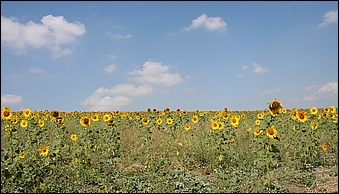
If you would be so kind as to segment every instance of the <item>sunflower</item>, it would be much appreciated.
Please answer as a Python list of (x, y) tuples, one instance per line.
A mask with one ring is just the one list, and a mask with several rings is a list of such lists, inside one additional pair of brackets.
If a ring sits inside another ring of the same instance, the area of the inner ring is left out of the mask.
[(171, 118), (167, 118), (166, 121), (167, 124), (170, 125), (173, 123), (173, 119)]
[(19, 120), (18, 118), (19, 117), (15, 115), (15, 116), (12, 117), (11, 120), (13, 124), (17, 124)]
[(318, 109), (316, 107), (312, 107), (311, 109), (310, 107), (310, 111), (312, 115), (316, 115), (318, 113)]
[(257, 136), (261, 135), (263, 132), (263, 130), (260, 130), (259, 127), (256, 127), (254, 130), (254, 135)]
[(229, 116), (229, 114), (225, 112), (223, 114), (222, 112), (222, 117), (227, 120)]
[(329, 107), (329, 112), (333, 113), (337, 112), (336, 111), (335, 105), (334, 107), (333, 105)]
[(40, 120), (42, 119), (38, 120), (38, 125), (39, 127), (43, 127), (44, 125), (44, 120)]
[(292, 119), (295, 120), (297, 119), (298, 110), (295, 108), (293, 108), (291, 112), (292, 113), (291, 116)]
[(23, 114), (25, 118), (29, 118), (31, 114), (31, 110), (29, 108), (25, 108), (23, 112)]
[(190, 128), (191, 128), (189, 124), (185, 124), (185, 130), (190, 130)]
[(218, 122), (218, 128), (220, 129), (224, 129), (225, 125), (224, 122)]
[(28, 125), (28, 121), (27, 120), (23, 120), (20, 122), (20, 126), (23, 128), (26, 128)]
[(305, 111), (299, 111), (297, 114), (297, 118), (299, 122), (303, 122), (307, 121), (308, 117), (307, 112)]
[(157, 124), (160, 125), (161, 125), (163, 121), (162, 118), (158, 118), (156, 121)]
[(99, 120), (99, 116), (97, 114), (93, 114), (91, 117), (92, 121), (98, 121)]
[(259, 126), (261, 122), (262, 121), (258, 119), (255, 121), (255, 125), (258, 125)]
[(77, 135), (75, 134), (71, 134), (70, 136), (71, 140), (76, 141), (77, 139)]
[(239, 118), (236, 116), (232, 116), (230, 119), (231, 124), (233, 127), (237, 127), (239, 124)]
[(150, 121), (151, 120), (146, 117), (145, 117), (143, 118), (142, 119), (142, 124), (147, 125)]
[(110, 115), (112, 114), (106, 114), (103, 116), (103, 120), (106, 122), (110, 120), (112, 116)]
[(211, 122), (211, 128), (215, 130), (219, 128), (218, 122), (217, 122), (213, 120)]
[(1, 111), (1, 120), (10, 120), (12, 116), (12, 112), (14, 112), (8, 107), (3, 107)]
[(53, 110), (50, 112), (50, 117), (55, 118), (55, 119), (59, 117), (60, 115), (59, 111)]
[(193, 115), (192, 118), (192, 122), (194, 123), (198, 123), (198, 119), (199, 120), (197, 115)]
[(40, 149), (40, 155), (42, 156), (46, 156), (47, 155), (49, 151), (48, 147), (44, 146), (40, 146), (39, 151)]
[(258, 120), (259, 119), (263, 119), (265, 114), (263, 113), (265, 112), (259, 112), (257, 115)]
[(330, 147), (330, 143), (324, 143), (323, 145), (322, 143), (322, 148), (324, 151), (328, 150), (326, 149)]
[(88, 127), (90, 124), (90, 119), (86, 116), (82, 117), (80, 119), (80, 124), (84, 127)]
[(19, 155), (19, 159), (20, 158), (22, 159), (26, 157), (26, 153), (25, 152), (21, 152)]
[(316, 121), (312, 121), (310, 124), (312, 129), (317, 129), (318, 127), (318, 122)]
[(266, 130), (266, 135), (270, 138), (275, 138), (276, 137), (278, 133), (275, 127), (276, 126), (270, 126), (272, 127), (268, 127)]
[(269, 110), (274, 114), (275, 114), (281, 111), (282, 108), (283, 110), (283, 105), (282, 105), (280, 100), (274, 99), (273, 101), (269, 103)]

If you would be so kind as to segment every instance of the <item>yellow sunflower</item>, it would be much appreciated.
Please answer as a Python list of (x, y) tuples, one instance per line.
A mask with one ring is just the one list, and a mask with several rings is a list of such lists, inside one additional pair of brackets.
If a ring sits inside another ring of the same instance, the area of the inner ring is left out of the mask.
[(316, 107), (312, 107), (311, 109), (310, 107), (310, 112), (312, 115), (316, 115), (318, 113), (318, 109)]
[(336, 111), (335, 105), (334, 107), (333, 105), (329, 107), (329, 112), (333, 113), (337, 112)]
[(185, 130), (190, 130), (190, 128), (191, 128), (189, 124), (185, 124)]
[(38, 120), (38, 125), (39, 127), (43, 127), (44, 125), (44, 120), (40, 120), (42, 119)]
[(20, 122), (20, 126), (23, 128), (26, 128), (28, 125), (28, 121), (27, 120), (23, 120)]
[(53, 118), (56, 119), (60, 116), (60, 112), (55, 110), (53, 110), (50, 112), (50, 116), (52, 120)]
[(75, 134), (71, 134), (70, 136), (71, 140), (76, 141), (77, 139), (77, 135)]
[(259, 127), (256, 127), (253, 132), (254, 132), (254, 135), (257, 136), (261, 135), (263, 132), (263, 130), (260, 130)]
[(255, 121), (255, 125), (259, 126), (261, 122), (262, 121), (258, 119)]
[(316, 121), (312, 121), (310, 124), (312, 129), (317, 129), (318, 127), (318, 122)]
[(239, 124), (239, 117), (233, 115), (230, 119), (231, 124), (233, 127), (237, 127)]
[(146, 117), (145, 117), (143, 118), (142, 119), (142, 124), (147, 125), (150, 121), (151, 120)]
[(12, 114), (13, 111), (8, 107), (3, 107), (1, 111), (1, 120), (10, 120), (12, 116), (13, 112)]
[(160, 125), (161, 125), (163, 121), (162, 118), (158, 118), (156, 121), (157, 124)]
[(46, 156), (47, 155), (49, 151), (48, 147), (44, 146), (40, 146), (39, 151), (40, 149), (40, 155), (42, 156)]
[(328, 150), (326, 149), (330, 147), (330, 143), (324, 143), (323, 145), (322, 143), (322, 148), (324, 151)]
[(173, 123), (173, 119), (171, 118), (167, 118), (166, 121), (167, 124), (170, 125)]
[(192, 122), (194, 123), (198, 123), (199, 119), (197, 115), (193, 115), (192, 118)]
[(265, 114), (263, 113), (265, 112), (259, 112), (257, 115), (258, 120), (259, 119), (263, 119)]
[(213, 120), (211, 122), (211, 128), (215, 130), (219, 128), (218, 122), (217, 122)]
[(307, 121), (308, 117), (307, 112), (305, 111), (299, 111), (297, 114), (297, 118), (299, 122), (303, 122)]
[(84, 127), (88, 127), (90, 124), (90, 118), (89, 118), (86, 116), (82, 117), (80, 119), (80, 124)]
[(31, 114), (31, 110), (29, 108), (25, 108), (23, 112), (23, 114), (25, 118), (29, 118)]
[(20, 158), (22, 159), (26, 157), (26, 153), (25, 152), (21, 152), (19, 155), (19, 159)]
[(99, 116), (97, 114), (93, 114), (91, 117), (92, 121), (98, 121), (99, 120)]
[(112, 114), (106, 114), (103, 116), (103, 120), (106, 122), (110, 120), (112, 116), (110, 115)]
[(224, 129), (225, 125), (224, 122), (218, 122), (218, 128), (220, 129)]
[(267, 127), (266, 131), (266, 135), (270, 138), (275, 138), (276, 137), (278, 133), (275, 127), (276, 126), (270, 126), (272, 127)]
[(14, 115), (11, 119), (11, 120), (13, 124), (17, 124), (19, 120), (18, 117), (19, 116)]

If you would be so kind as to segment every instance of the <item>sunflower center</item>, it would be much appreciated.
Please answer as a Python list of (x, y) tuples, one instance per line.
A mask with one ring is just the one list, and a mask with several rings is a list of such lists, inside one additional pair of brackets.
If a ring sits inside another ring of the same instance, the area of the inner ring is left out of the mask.
[(269, 128), (267, 132), (268, 132), (269, 135), (273, 135), (274, 134), (274, 130), (271, 128)]

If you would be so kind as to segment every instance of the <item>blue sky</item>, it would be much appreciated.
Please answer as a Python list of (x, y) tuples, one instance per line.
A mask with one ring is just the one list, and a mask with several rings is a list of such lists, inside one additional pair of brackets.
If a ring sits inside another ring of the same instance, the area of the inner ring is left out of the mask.
[(267, 108), (267, 103), (276, 98), (280, 100), (286, 109), (299, 108), (338, 106), (338, 1), (312, 2), (193, 2), (170, 2), (153, 1), (145, 2), (102, 2), (92, 1), (78, 2), (37, 2), (1, 1), (1, 106), (9, 106), (12, 110), (17, 111), (27, 108), (35, 110), (84, 111), (140, 111), (149, 108), (161, 110), (168, 107), (172, 110), (179, 108), (187, 110), (220, 110), (226, 107), (230, 110), (262, 110)]

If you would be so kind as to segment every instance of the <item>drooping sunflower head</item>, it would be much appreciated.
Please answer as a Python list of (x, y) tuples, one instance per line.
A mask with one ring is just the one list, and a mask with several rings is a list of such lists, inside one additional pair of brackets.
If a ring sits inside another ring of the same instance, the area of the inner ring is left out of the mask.
[(13, 112), (12, 114), (13, 111), (8, 107), (3, 107), (1, 111), (1, 120), (10, 120), (12, 116)]
[(50, 117), (55, 118), (55, 119), (59, 117), (60, 115), (59, 111), (53, 110), (50, 112)]
[(275, 127), (276, 126), (270, 126), (272, 127), (267, 127), (266, 131), (266, 135), (270, 138), (272, 138), (272, 139), (276, 137), (278, 133)]
[(273, 101), (269, 103), (269, 110), (274, 114), (275, 114), (281, 111), (282, 108), (283, 110), (283, 105), (282, 105), (280, 100), (274, 99)]

